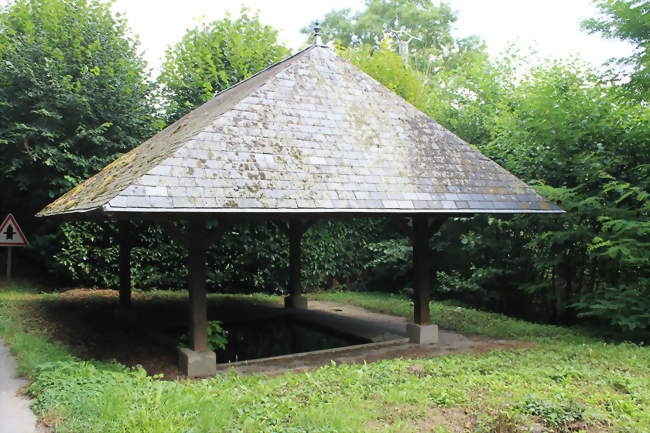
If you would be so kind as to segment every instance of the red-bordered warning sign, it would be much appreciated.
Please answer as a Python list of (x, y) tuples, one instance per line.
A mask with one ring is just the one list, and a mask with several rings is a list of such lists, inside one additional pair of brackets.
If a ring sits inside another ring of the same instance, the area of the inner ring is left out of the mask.
[(28, 243), (26, 238), (12, 214), (8, 214), (0, 226), (0, 246), (23, 246)]

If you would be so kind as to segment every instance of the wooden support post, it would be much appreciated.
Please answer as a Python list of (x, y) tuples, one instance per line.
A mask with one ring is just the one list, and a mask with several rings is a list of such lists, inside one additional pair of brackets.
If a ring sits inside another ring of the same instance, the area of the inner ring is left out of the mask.
[(188, 230), (187, 234), (176, 228), (171, 224), (164, 224), (172, 238), (188, 248), (189, 296), (190, 348), (179, 348), (179, 362), (181, 371), (189, 377), (198, 377), (211, 376), (216, 373), (216, 353), (210, 350), (208, 343), (207, 296), (206, 284), (207, 272), (206, 262), (208, 246), (222, 236), (231, 225), (222, 221), (217, 228), (212, 231), (207, 231), (206, 222), (201, 220), (189, 220), (188, 225)]
[(129, 309), (131, 306), (131, 272), (130, 261), (131, 249), (133, 244), (132, 237), (133, 234), (128, 221), (119, 221), (118, 225), (119, 235), (118, 233), (119, 243), (119, 304), (121, 309)]
[(289, 281), (289, 296), (285, 298), (285, 306), (291, 308), (308, 309), (308, 304), (307, 298), (301, 295), (302, 291), (301, 278), (301, 243), (303, 235), (308, 228), (314, 223), (312, 222), (303, 223), (298, 218), (293, 218), (289, 221), (289, 225), (287, 232), (289, 239), (289, 252), (290, 258)]
[(429, 306), (432, 288), (432, 281), (431, 250), (429, 244), (430, 239), (440, 228), (447, 217), (441, 216), (430, 222), (428, 217), (423, 215), (413, 215), (412, 220), (412, 226), (411, 239), (413, 247), (414, 311), (413, 323), (407, 323), (407, 334), (412, 342), (418, 344), (430, 344), (438, 342), (438, 326), (431, 324)]
[(294, 219), (292, 219), (289, 224), (289, 246), (290, 264), (289, 287), (289, 292), (291, 296), (300, 296), (301, 292), (301, 243), (303, 232), (300, 222)]
[(427, 216), (413, 216), (413, 234), (412, 238), (413, 248), (413, 266), (414, 288), (414, 323), (420, 325), (431, 325), (429, 308), (430, 296), (432, 288), (431, 283), (431, 253), (429, 245), (430, 236), (428, 220)]
[(207, 330), (208, 326), (207, 315), (207, 301), (206, 282), (207, 272), (206, 265), (207, 249), (206, 238), (208, 233), (204, 221), (194, 220), (189, 221), (188, 244), (189, 297), (190, 306), (189, 310), (190, 316), (190, 346), (193, 351), (198, 352), (208, 352), (208, 339)]

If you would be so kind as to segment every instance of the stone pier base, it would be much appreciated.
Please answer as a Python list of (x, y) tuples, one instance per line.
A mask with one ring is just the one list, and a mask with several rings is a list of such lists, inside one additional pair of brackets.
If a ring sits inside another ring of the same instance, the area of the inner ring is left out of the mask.
[(197, 377), (214, 376), (216, 373), (216, 353), (211, 351), (197, 352), (187, 348), (179, 348), (179, 366), (182, 373), (189, 377)]
[(299, 296), (291, 295), (284, 298), (285, 307), (288, 308), (304, 309), (308, 309), (308, 299), (303, 296)]
[(437, 343), (438, 341), (438, 326), (433, 324), (425, 325), (421, 325), (413, 323), (407, 323), (406, 328), (407, 335), (411, 342), (417, 344), (423, 345)]

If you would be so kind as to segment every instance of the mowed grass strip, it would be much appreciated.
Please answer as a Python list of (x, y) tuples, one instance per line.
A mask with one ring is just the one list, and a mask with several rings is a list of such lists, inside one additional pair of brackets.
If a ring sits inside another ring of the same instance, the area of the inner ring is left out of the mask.
[[(38, 317), (39, 304), (56, 300), (57, 294), (39, 294), (30, 287), (16, 286), (0, 289), (0, 332), (18, 358), (21, 372), (32, 379), (30, 390), (36, 400), (35, 411), (58, 432), (293, 432), (517, 432), (527, 428), (550, 432), (649, 432), (650, 420), (650, 349), (630, 343), (606, 343), (566, 328), (533, 324), (499, 315), (432, 302), (432, 316), (442, 327), (498, 337), (535, 341), (534, 347), (512, 351), (497, 351), (412, 360), (390, 360), (360, 365), (331, 365), (302, 374), (290, 373), (276, 377), (227, 375), (199, 381), (165, 381), (147, 375), (142, 369), (128, 369), (116, 363), (86, 362), (74, 358), (68, 349), (50, 340), (47, 322)], [(409, 301), (403, 297), (366, 293), (330, 293), (313, 295), (318, 298), (352, 303), (392, 314), (410, 315)], [(278, 297), (261, 296), (241, 296), (242, 301), (254, 302), (273, 301)], [(161, 292), (146, 295), (153, 300), (181, 296), (175, 293)]]
[[(588, 329), (570, 329), (565, 327), (532, 323), (496, 313), (489, 312), (432, 301), (430, 304), (431, 320), (443, 328), (460, 332), (482, 335), (498, 338), (516, 339), (526, 341), (544, 341), (561, 339), (576, 342), (583, 342), (590, 341), (596, 334)], [(413, 316), (413, 305), (409, 299), (401, 295), (375, 292), (325, 292), (312, 294), (312, 298), (355, 305), (374, 311), (410, 318)]]

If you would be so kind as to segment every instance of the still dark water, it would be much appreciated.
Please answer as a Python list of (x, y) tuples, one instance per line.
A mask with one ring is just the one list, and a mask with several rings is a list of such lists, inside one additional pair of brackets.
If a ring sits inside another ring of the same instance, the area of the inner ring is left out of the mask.
[(365, 339), (328, 330), (300, 322), (290, 317), (281, 317), (270, 319), (231, 324), (224, 324), (223, 327), (228, 333), (227, 337), (228, 341), (226, 348), (216, 352), (217, 362), (224, 363), (268, 357), (361, 344), (370, 342)]

